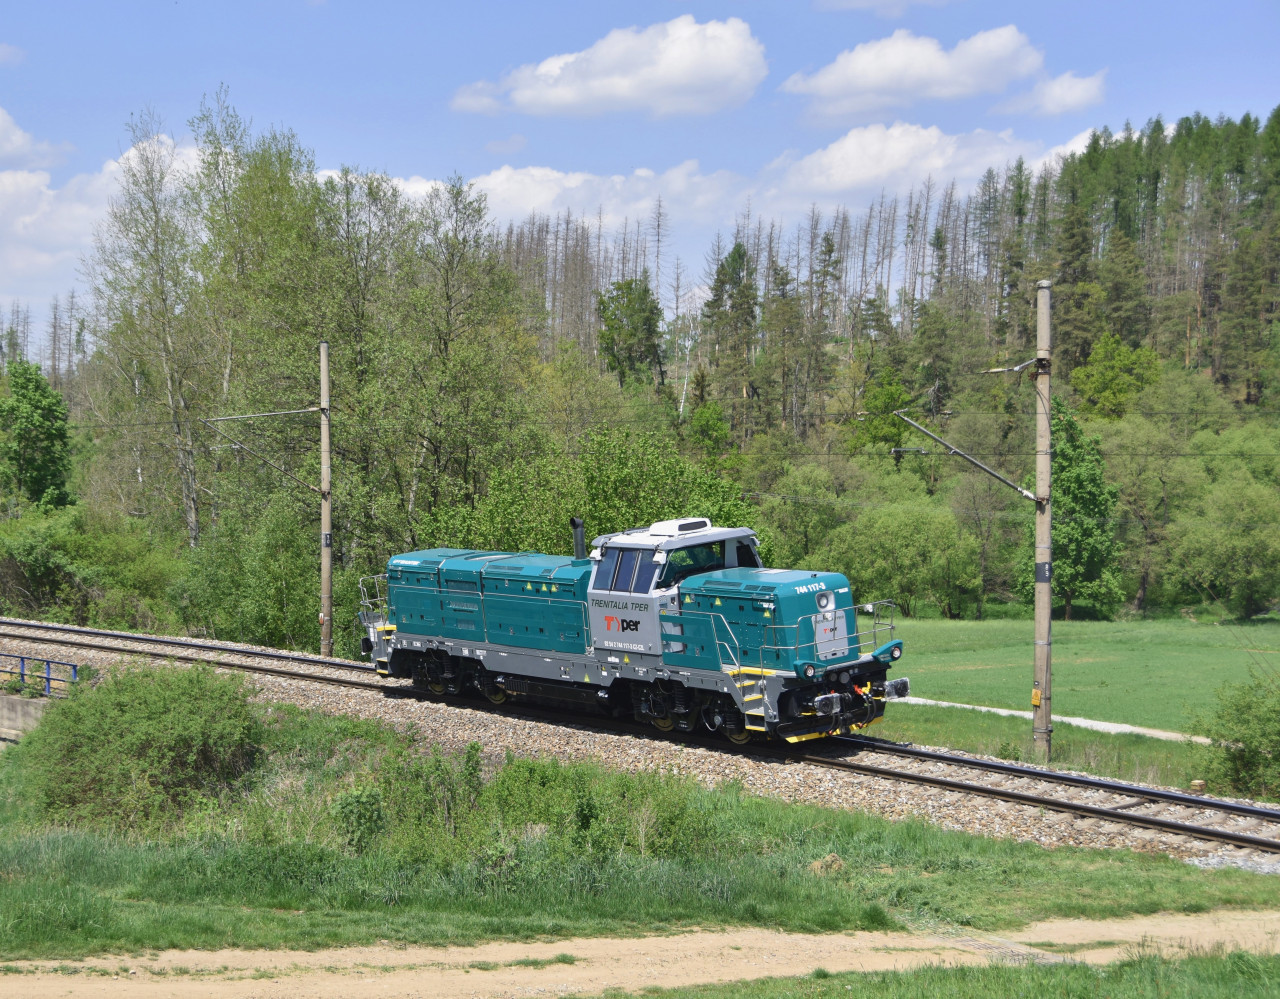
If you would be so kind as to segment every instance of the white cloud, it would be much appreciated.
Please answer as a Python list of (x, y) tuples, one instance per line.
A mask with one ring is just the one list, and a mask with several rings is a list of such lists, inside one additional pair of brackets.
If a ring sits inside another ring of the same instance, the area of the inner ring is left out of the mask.
[[(117, 159), (106, 160), (97, 171), (74, 175), (59, 187), (54, 185), (52, 175), (45, 170), (0, 169), (0, 304), (16, 299), (31, 306), (38, 333), (43, 321), (39, 316), (51, 298), (79, 285), (81, 260), (92, 251), (94, 227), (105, 218), (110, 200), (117, 192), (123, 163), (136, 154), (132, 148)], [(176, 146), (169, 136), (160, 136), (156, 140), (174, 151), (174, 170), (185, 171), (194, 168), (198, 153), (191, 145)]]
[(767, 74), (763, 45), (751, 34), (750, 25), (738, 18), (700, 23), (688, 14), (645, 28), (616, 29), (583, 51), (552, 56), (536, 64), (521, 65), (497, 82), (482, 81), (459, 88), (451, 104), (457, 111), (487, 113), (509, 110), (538, 115), (588, 115), (619, 111), (642, 111), (656, 116), (708, 113), (745, 102)]
[(18, 298), (39, 308), (55, 294), (64, 293), (76, 284), (81, 255), (91, 249), (94, 225), (103, 217), (119, 176), (119, 161), (107, 161), (98, 172), (76, 175), (56, 189), (48, 172), (0, 169), (0, 303)]
[(816, 7), (822, 10), (860, 10), (873, 12), (883, 17), (900, 17), (912, 4), (936, 7), (944, 6), (949, 0), (818, 0)]
[(1050, 116), (1079, 111), (1102, 102), (1105, 94), (1105, 79), (1107, 70), (1103, 69), (1089, 77), (1079, 77), (1069, 71), (1055, 78), (1040, 80), (1030, 93), (1015, 98), (999, 106), (998, 110), (1010, 112), (1029, 112), (1041, 115)]
[(509, 155), (523, 150), (528, 142), (523, 134), (513, 134), (506, 139), (493, 140), (485, 144), (485, 148), (488, 152), (500, 155)]
[(727, 171), (702, 173), (696, 160), (688, 160), (660, 173), (648, 168), (638, 168), (627, 174), (601, 175), (584, 172), (563, 171), (539, 166), (516, 168), (507, 165), (473, 180), (486, 193), (492, 213), (499, 218), (519, 220), (531, 212), (557, 213), (567, 209), (593, 218), (601, 211), (605, 225), (614, 226), (625, 219), (648, 218), (654, 200), (660, 195), (670, 215), (686, 224), (719, 223), (729, 218), (750, 189), (744, 179)]
[(898, 29), (890, 37), (864, 43), (840, 53), (833, 62), (810, 75), (798, 72), (782, 83), (782, 91), (811, 96), (822, 114), (842, 114), (910, 104), (925, 99), (953, 99), (1004, 91), (1011, 82), (1033, 75), (1042, 66), (1043, 56), (1014, 24), (978, 33), (957, 43), (950, 51), (944, 49), (937, 39), (919, 36), (906, 29)]
[(1042, 154), (1030, 164), (1036, 172), (1045, 166), (1057, 167), (1063, 159), (1070, 155), (1082, 153), (1088, 146), (1094, 134), (1094, 129), (1090, 128), (1077, 134), (1066, 142), (1051, 148)]
[(49, 166), (59, 161), (67, 151), (68, 147), (54, 145), (34, 139), (32, 135), (21, 129), (8, 112), (0, 107), (0, 166), (35, 167)]
[(10, 44), (0, 42), (0, 65), (16, 65), (20, 63), (24, 60), (25, 54), (23, 50)]
[(988, 167), (998, 167), (1020, 156), (1030, 157), (1039, 153), (1038, 145), (1016, 139), (1009, 131), (997, 133), (981, 130), (965, 134), (945, 134), (940, 128), (897, 122), (890, 126), (878, 124), (854, 128), (831, 144), (796, 160), (782, 158), (771, 167), (776, 179), (768, 193), (767, 201), (788, 200), (794, 202), (852, 199), (879, 191), (902, 192), (930, 177), (940, 182), (957, 181), (962, 192), (972, 185)]

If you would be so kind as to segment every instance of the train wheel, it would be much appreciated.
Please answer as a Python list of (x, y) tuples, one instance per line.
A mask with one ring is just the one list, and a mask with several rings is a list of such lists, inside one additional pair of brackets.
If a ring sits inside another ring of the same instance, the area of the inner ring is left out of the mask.
[(669, 732), (673, 730), (674, 726), (674, 721), (669, 715), (659, 718), (655, 717), (650, 720), (654, 727), (663, 732)]
[(444, 683), (439, 681), (429, 680), (426, 685), (429, 690), (433, 693), (439, 695), (445, 693), (445, 687)]
[(507, 699), (507, 692), (501, 688), (496, 686), (488, 686), (481, 689), (484, 695), (491, 703), (496, 705), (504, 703)]
[(726, 730), (724, 733), (727, 739), (732, 743), (736, 745), (743, 745), (748, 744), (751, 740), (752, 736), (750, 732), (745, 730), (734, 732)]

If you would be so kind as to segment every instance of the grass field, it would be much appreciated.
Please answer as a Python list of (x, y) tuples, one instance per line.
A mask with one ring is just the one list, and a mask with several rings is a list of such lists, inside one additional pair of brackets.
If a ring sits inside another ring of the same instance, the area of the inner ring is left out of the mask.
[[(1079, 964), (1039, 966), (931, 967), (907, 972), (831, 974), (819, 969), (806, 978), (768, 979), (666, 990), (646, 989), (644, 994), (652, 999), (831, 999), (839, 997), (876, 995), (877, 999), (987, 999), (991, 997), (1061, 997), (1067, 999), (1263, 999), (1280, 993), (1280, 959), (1241, 952), (1220, 956), (1198, 957), (1175, 961), (1149, 956), (1102, 968)], [(628, 994), (619, 990), (605, 993), (603, 999), (619, 999)]]
[[(74, 819), (41, 810), (30, 777), (44, 763), (37, 731), (0, 756), (0, 959), (53, 958), (171, 948), (309, 948), (396, 941), (425, 944), (658, 932), (687, 926), (767, 926), (802, 932), (950, 926), (997, 930), (1051, 917), (1103, 918), (1167, 910), (1198, 912), (1220, 907), (1264, 908), (1275, 904), (1275, 879), (1238, 870), (1202, 870), (1159, 856), (1065, 848), (1047, 852), (1032, 844), (974, 837), (930, 825), (748, 796), (732, 785), (710, 790), (675, 777), (625, 775), (584, 764), (517, 761), (473, 781), (463, 763), (426, 755), (411, 736), (377, 724), (275, 706), (264, 725), (262, 753), (249, 773), (218, 790), (154, 812), (145, 825), (106, 806), (93, 783), (75, 787), (83, 806)], [(70, 745), (81, 765), (131, 772), (137, 760), (115, 744), (114, 732), (169, 725), (183, 735), (205, 707), (195, 702), (177, 722), (138, 711), (90, 746)], [(821, 876), (810, 865), (835, 852), (844, 866)], [(370, 803), (358, 791), (381, 803), (361, 817), (346, 808)], [(155, 670), (155, 683), (174, 683), (171, 671)], [(55, 706), (40, 726), (59, 722)]]
[[(1110, 735), (1055, 721), (1052, 746), (1054, 767), (1123, 780), (1187, 788), (1191, 780), (1205, 778), (1204, 749), (1187, 742), (1172, 742), (1134, 735)], [(1034, 761), (1030, 721), (967, 710), (922, 705), (891, 703), (883, 721), (865, 731), (868, 736), (928, 746), (940, 746), (1012, 760)], [(1214, 787), (1213, 792), (1227, 793), (1228, 789)]]
[[(1244, 681), (1256, 663), (1280, 673), (1280, 620), (1251, 623), (1200, 623), (1184, 620), (1100, 622), (1053, 622), (1053, 711), (1056, 716), (1067, 715), (1184, 732), (1193, 730), (1196, 716), (1212, 708), (1215, 691), (1224, 683)], [(932, 699), (1029, 711), (1032, 680), (1032, 622), (1011, 620), (957, 621), (909, 619), (899, 622), (897, 637), (904, 639), (906, 653), (895, 673), (911, 677), (913, 695)]]

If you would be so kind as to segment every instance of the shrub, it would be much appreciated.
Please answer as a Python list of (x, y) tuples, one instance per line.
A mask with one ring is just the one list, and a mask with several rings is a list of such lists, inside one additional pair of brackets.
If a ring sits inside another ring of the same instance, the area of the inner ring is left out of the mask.
[(1215, 785), (1228, 787), (1237, 793), (1257, 798), (1274, 798), (1280, 795), (1280, 680), (1255, 673), (1249, 683), (1225, 686), (1219, 690), (1217, 710), (1204, 728), (1215, 744), (1207, 750), (1206, 775)]
[(29, 801), (48, 817), (121, 827), (164, 820), (199, 802), (216, 798), (253, 767), (258, 758), (263, 726), (241, 677), (220, 675), (207, 666), (194, 668), (144, 667), (123, 670), (92, 687), (80, 686), (66, 700), (51, 704), (36, 728), (19, 744), (21, 781)]
[(385, 818), (381, 792), (375, 787), (362, 787), (343, 793), (333, 801), (332, 813), (343, 835), (348, 848), (361, 854), (368, 846), (372, 845), (385, 828)]

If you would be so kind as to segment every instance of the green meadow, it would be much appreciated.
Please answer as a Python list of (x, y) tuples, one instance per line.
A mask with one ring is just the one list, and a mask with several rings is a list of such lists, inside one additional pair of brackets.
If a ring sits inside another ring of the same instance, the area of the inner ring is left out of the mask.
[[(1219, 686), (1248, 680), (1251, 667), (1280, 672), (1280, 620), (1246, 622), (1146, 621), (1078, 621), (1053, 623), (1053, 714), (1089, 718), (1188, 733), (1194, 731), (1197, 717), (1212, 709)], [(897, 634), (905, 642), (905, 654), (894, 673), (909, 676), (913, 695), (930, 699), (1021, 710), (1030, 710), (1033, 626), (1030, 620), (955, 621), (908, 619), (900, 622)]]

